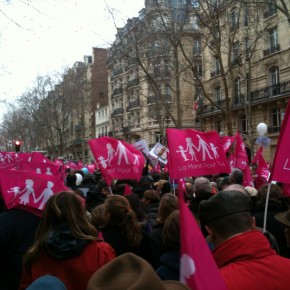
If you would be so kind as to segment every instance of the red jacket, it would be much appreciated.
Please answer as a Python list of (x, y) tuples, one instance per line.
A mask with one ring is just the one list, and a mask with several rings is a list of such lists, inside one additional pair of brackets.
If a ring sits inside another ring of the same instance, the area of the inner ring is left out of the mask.
[(275, 250), (272, 250), (266, 237), (260, 231), (252, 230), (232, 237), (216, 248), (213, 252), (214, 257), (229, 290), (273, 290), (277, 289), (282, 290), (290, 290), (290, 259), (284, 258), (276, 254)]
[(39, 277), (44, 275), (49, 274), (58, 278), (64, 283), (68, 290), (85, 290), (88, 282), (90, 278), (99, 268), (115, 258), (115, 253), (112, 247), (105, 242), (95, 241), (91, 241), (84, 249), (78, 257), (61, 260), (56, 259), (48, 255), (43, 250), (35, 262), (32, 264), (31, 271), (25, 270), (23, 272), (19, 290), (24, 289)]

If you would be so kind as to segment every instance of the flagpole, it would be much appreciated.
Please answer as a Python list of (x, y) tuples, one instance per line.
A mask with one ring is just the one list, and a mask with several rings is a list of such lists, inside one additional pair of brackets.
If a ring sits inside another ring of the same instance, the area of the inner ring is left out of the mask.
[(269, 198), (271, 183), (268, 183), (267, 193), (266, 197), (265, 208), (264, 214), (263, 229), (263, 233), (267, 232), (266, 231), (267, 218), (268, 208)]

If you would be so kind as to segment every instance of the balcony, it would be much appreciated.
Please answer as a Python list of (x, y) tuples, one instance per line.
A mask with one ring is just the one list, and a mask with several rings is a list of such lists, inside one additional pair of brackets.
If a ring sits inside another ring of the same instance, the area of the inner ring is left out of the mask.
[(268, 128), (268, 132), (269, 134), (276, 133), (280, 132), (280, 126), (271, 126), (269, 127)]
[(274, 6), (270, 6), (268, 10), (264, 12), (264, 19), (271, 17), (273, 15), (277, 14), (277, 8)]
[(115, 109), (112, 115), (116, 116), (119, 115), (123, 115), (124, 111), (124, 109), (122, 108), (118, 108), (116, 109)]
[(136, 79), (129, 80), (127, 86), (129, 88), (134, 86), (138, 86), (139, 84), (139, 78), (134, 78)]
[(122, 95), (123, 93), (123, 88), (118, 88), (114, 89), (114, 90), (111, 96), (113, 98), (118, 95)]
[(137, 101), (129, 102), (128, 109), (128, 110), (137, 109), (135, 108), (140, 108), (140, 101), (139, 100), (135, 100)]
[(231, 60), (231, 66), (234, 66), (242, 64), (241, 63), (241, 59), (238, 57), (237, 57)]
[(76, 125), (75, 126), (75, 131), (79, 131), (85, 128), (84, 127), (82, 124), (78, 124)]
[(251, 102), (255, 102), (262, 101), (266, 100), (272, 97), (274, 97), (278, 95), (282, 95), (290, 92), (290, 86), (289, 81), (287, 82), (288, 81), (281, 83), (280, 83), (270, 86), (251, 92), (250, 97)]
[(263, 51), (263, 56), (265, 57), (276, 52), (280, 51), (280, 44), (275, 44), (277, 45), (270, 45), (272, 46), (267, 49)]
[(123, 73), (123, 71), (122, 67), (117, 67), (113, 69), (112, 75), (115, 76), (119, 75)]
[(210, 104), (202, 105), (201, 108), (201, 113), (203, 114), (215, 112), (222, 110), (219, 108), (225, 108), (226, 102), (225, 104), (225, 100), (220, 100), (213, 103), (214, 104)]
[(172, 102), (171, 101), (171, 95), (162, 95), (160, 99), (158, 96), (154, 95), (150, 96), (148, 96), (147, 99), (147, 105), (155, 104), (157, 100), (160, 102), (162, 102), (163, 99), (163, 102), (168, 103)]
[(244, 105), (246, 104), (245, 99), (245, 95), (243, 94), (239, 94), (234, 97), (233, 107), (245, 106)]
[(211, 72), (211, 78), (215, 77), (221, 74), (220, 69), (216, 70)]

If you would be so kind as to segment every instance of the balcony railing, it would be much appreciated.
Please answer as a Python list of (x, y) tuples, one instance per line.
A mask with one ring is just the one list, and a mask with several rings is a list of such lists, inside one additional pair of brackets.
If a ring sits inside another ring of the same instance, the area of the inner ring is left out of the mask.
[(201, 112), (204, 114), (214, 112), (220, 111), (222, 109), (220, 108), (225, 108), (225, 100), (220, 100), (213, 103), (214, 104), (210, 104), (202, 105), (201, 108)]
[(251, 92), (250, 99), (251, 97), (251, 102), (254, 102), (268, 99), (269, 98), (282, 94), (284, 94), (288, 92), (290, 92), (290, 83), (289, 81), (287, 82), (280, 83), (270, 86)]
[(114, 69), (113, 70), (113, 76), (115, 76), (123, 73), (123, 71), (122, 67), (118, 67)]
[(155, 104), (157, 100), (160, 102), (163, 100), (166, 103), (170, 103), (171, 101), (171, 95), (162, 95), (162, 99), (155, 95), (151, 96), (148, 96), (147, 99), (147, 104)]
[(115, 108), (111, 115), (111, 118), (113, 118), (118, 115), (123, 115), (124, 113), (124, 109), (122, 108), (117, 108), (116, 110)]
[(140, 103), (139, 100), (135, 100), (137, 101), (130, 102), (128, 106), (129, 111), (130, 110), (135, 108), (139, 108), (140, 107)]
[(231, 60), (231, 66), (234, 66), (242, 64), (241, 63), (241, 59), (238, 57)]
[(264, 17), (265, 19), (271, 16), (276, 14), (277, 12), (277, 8), (274, 6), (270, 7), (267, 11), (264, 12)]
[(275, 44), (277, 45), (273, 45), (267, 49), (263, 51), (263, 56), (265, 57), (276, 52), (280, 51), (280, 44)]
[(122, 95), (123, 93), (123, 88), (116, 88), (115, 90), (114, 88), (113, 94), (111, 96), (112, 98), (118, 95)]
[(221, 71), (220, 73), (220, 70), (216, 70), (211, 72), (211, 76), (212, 78), (217, 76), (220, 75)]
[(268, 132), (269, 134), (274, 133), (280, 132), (280, 128), (282, 127), (278, 126), (271, 126), (269, 127), (268, 128)]
[(236, 107), (245, 105), (245, 95), (243, 94), (237, 94), (234, 98), (233, 106)]
[(129, 88), (134, 86), (138, 86), (139, 84), (139, 78), (134, 78), (136, 79), (129, 80), (127, 86)]

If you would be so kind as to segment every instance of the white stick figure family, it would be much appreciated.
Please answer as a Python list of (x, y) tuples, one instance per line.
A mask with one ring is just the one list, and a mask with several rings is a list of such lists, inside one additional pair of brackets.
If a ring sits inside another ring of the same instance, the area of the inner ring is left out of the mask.
[(40, 195), (36, 198), (33, 186), (34, 186), (34, 181), (31, 179), (26, 179), (25, 182), (25, 188), (21, 191), (19, 186), (17, 186), (13, 187), (8, 190), (9, 193), (14, 193), (14, 195), (10, 202), (12, 202), (18, 197), (21, 204), (25, 205), (30, 204), (30, 196), (34, 197), (33, 198), (32, 200), (34, 204), (38, 204), (41, 200), (41, 202), (38, 207), (38, 209), (43, 209), (48, 199), (53, 195), (53, 191), (52, 188), (54, 185), (54, 183), (50, 181), (47, 182), (47, 187), (42, 191)]
[(212, 159), (219, 158), (218, 151), (217, 152), (218, 147), (217, 147), (212, 143), (207, 143), (201, 136), (197, 134), (198, 140), (198, 146), (197, 146), (193, 143), (192, 138), (188, 137), (185, 139), (186, 143), (186, 148), (185, 148), (181, 145), (178, 146), (179, 150), (176, 150), (177, 153), (180, 153), (184, 161), (198, 161), (197, 157), (196, 156), (196, 152), (201, 152), (202, 156), (202, 161), (205, 161), (207, 158)]
[[(107, 143), (106, 145), (107, 151), (107, 159), (103, 156), (99, 156), (98, 158), (99, 162), (98, 162), (102, 167), (106, 169), (108, 167), (106, 166), (111, 166), (111, 163), (115, 156), (117, 156), (117, 165), (121, 165), (123, 160), (123, 164), (130, 165), (130, 163), (128, 157), (128, 149), (121, 143), (123, 142), (118, 141), (117, 144), (116, 151), (113, 147), (111, 143)], [(135, 165), (139, 164), (139, 155), (135, 154), (134, 153), (134, 157), (133, 165)], [(133, 153), (130, 152), (130, 154), (133, 154)]]

